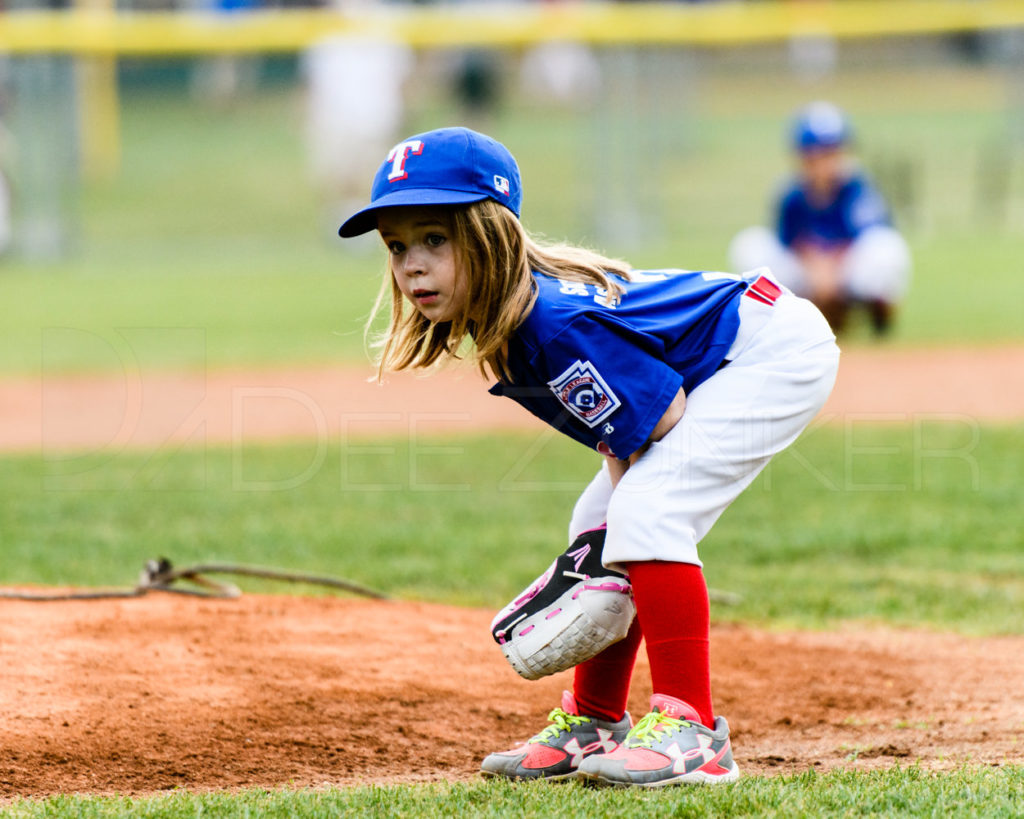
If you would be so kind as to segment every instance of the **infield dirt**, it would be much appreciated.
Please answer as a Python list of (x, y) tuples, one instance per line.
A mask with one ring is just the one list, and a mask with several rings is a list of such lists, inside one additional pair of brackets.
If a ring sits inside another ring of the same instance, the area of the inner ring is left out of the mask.
[[(45, 376), (0, 381), (0, 452), (41, 452), (45, 456), (85, 450), (110, 454), (126, 448), (154, 448), (166, 445), (238, 444), (256, 440), (321, 437), (339, 438), (437, 433), (453, 435), (476, 431), (542, 429), (541, 423), (511, 401), (490, 396), (482, 379), (469, 367), (446, 369), (429, 377), (404, 373), (389, 375), (382, 386), (371, 382), (372, 368), (323, 367), (174, 373), (138, 370), (100, 376)], [(860, 348), (844, 351), (835, 388), (820, 417), (827, 422), (843, 423), (845, 419), (899, 423), (921, 416), (958, 421), (1012, 421), (1024, 418), (1024, 344), (973, 348), (910, 349)]]
[[(140, 794), (176, 788), (207, 789), (472, 779), (483, 756), (534, 734), (571, 680), (569, 672), (531, 683), (517, 678), (489, 638), (490, 612), (404, 602), (250, 596), (233, 601), (208, 601), (153, 595), (139, 599), (98, 603), (4, 603), (0, 631), (0, 794), (30, 796), (75, 792)], [(836, 633), (770, 632), (735, 626), (715, 626), (711, 637), (717, 711), (729, 717), (737, 761), (745, 773), (880, 767), (896, 763), (944, 769), (966, 761), (985, 765), (1024, 760), (1024, 703), (1019, 695), (1024, 638), (970, 639), (925, 632), (851, 629)], [(629, 706), (635, 715), (645, 713), (650, 689), (649, 669), (641, 657)]]
[[(176, 788), (206, 789), (471, 779), (482, 756), (536, 733), (572, 678), (567, 674), (529, 683), (514, 676), (489, 637), (490, 612), (408, 602), (250, 595), (228, 602), (152, 594), (138, 599), (40, 604), (0, 600), (0, 796), (38, 796), (75, 792), (141, 794)], [(715, 624), (712, 635), (712, 665), (717, 711), (729, 717), (737, 760), (746, 774), (918, 764), (930, 768), (1024, 762), (1024, 637), (972, 638), (926, 631), (850, 628), (835, 632), (784, 632)], [(155, 447), (179, 437), (208, 442), (337, 433), (340, 423), (359, 414), (365, 433), (388, 433), (407, 423), (413, 394), (426, 429), (509, 428), (532, 422), (522, 411), (504, 415), (512, 402), (492, 401), (470, 375), (417, 383), (401, 379), (381, 389), (365, 385), (365, 374), (334, 369), (293, 372), (0, 381), (0, 451), (47, 453), (65, 448)], [(946, 414), (955, 419), (1011, 421), (1024, 417), (1024, 347), (913, 352), (868, 349), (846, 357), (826, 421), (867, 414), (898, 422), (918, 413)], [(651, 678), (641, 652), (630, 704), (633, 714), (645, 713)]]

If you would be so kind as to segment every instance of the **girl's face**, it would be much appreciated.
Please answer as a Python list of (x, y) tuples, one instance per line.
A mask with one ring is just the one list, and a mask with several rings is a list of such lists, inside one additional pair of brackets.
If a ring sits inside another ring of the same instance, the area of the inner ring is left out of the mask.
[(378, 230), (390, 256), (390, 263), (396, 283), (405, 297), (431, 322), (451, 321), (463, 312), (467, 296), (467, 281), (452, 240), (452, 228), (446, 210), (436, 207), (396, 207), (381, 210), (378, 215)]

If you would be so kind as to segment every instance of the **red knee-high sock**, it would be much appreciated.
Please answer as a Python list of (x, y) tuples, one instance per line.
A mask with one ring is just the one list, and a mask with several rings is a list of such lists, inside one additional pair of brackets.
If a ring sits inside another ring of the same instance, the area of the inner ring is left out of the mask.
[(639, 622), (635, 619), (625, 639), (613, 644), (591, 659), (575, 667), (574, 694), (580, 714), (614, 722), (622, 719), (626, 709), (631, 678), (642, 635)]
[(706, 583), (700, 566), (683, 563), (654, 561), (630, 563), (628, 570), (651, 669), (653, 693), (671, 696), (683, 700), (695, 708), (706, 726), (715, 726), (710, 684), (709, 641), (710, 610)]

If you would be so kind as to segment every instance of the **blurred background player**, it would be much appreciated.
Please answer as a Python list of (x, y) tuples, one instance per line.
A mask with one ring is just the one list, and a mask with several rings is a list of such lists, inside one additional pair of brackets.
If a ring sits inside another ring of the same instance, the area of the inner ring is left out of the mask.
[(815, 102), (798, 112), (792, 127), (792, 145), (798, 160), (797, 174), (785, 187), (776, 204), (776, 230), (753, 226), (739, 233), (728, 248), (732, 269), (747, 270), (766, 265), (785, 286), (816, 303), (837, 333), (842, 327), (852, 305), (863, 305), (867, 310), (875, 333), (881, 335), (889, 329), (894, 309), (905, 293), (912, 265), (906, 241), (892, 226), (886, 202), (848, 152), (852, 132), (844, 112), (829, 102)]

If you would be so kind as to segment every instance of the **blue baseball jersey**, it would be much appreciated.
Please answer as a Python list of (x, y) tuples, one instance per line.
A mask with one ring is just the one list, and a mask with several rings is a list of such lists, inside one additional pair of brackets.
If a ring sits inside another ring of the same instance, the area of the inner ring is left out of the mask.
[(799, 180), (791, 182), (779, 198), (777, 218), (778, 239), (789, 248), (803, 244), (827, 248), (841, 247), (851, 242), (869, 227), (890, 224), (890, 216), (884, 199), (862, 173), (854, 172), (842, 182), (831, 201), (824, 203), (813, 202)]
[(538, 417), (569, 436), (601, 452), (626, 457), (643, 446), (681, 387), (688, 393), (716, 372), (738, 332), (738, 301), (749, 284), (741, 277), (729, 274), (675, 270), (633, 271), (618, 304), (608, 305), (605, 291), (592, 285), (559, 280), (535, 273), (538, 296), (532, 311), (510, 339), (508, 360), (511, 382), (496, 384), (490, 392), (512, 398)]

